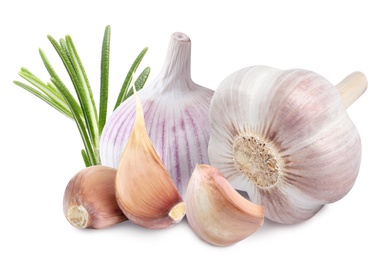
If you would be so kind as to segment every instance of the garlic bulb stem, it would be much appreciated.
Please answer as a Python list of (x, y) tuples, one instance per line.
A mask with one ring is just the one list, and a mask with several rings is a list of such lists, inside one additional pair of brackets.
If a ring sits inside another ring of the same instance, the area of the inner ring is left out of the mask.
[[(180, 87), (188, 87), (192, 84), (191, 73), (191, 43), (190, 38), (185, 34), (180, 32), (176, 32), (172, 34), (169, 44), (168, 51), (166, 57), (165, 62), (159, 75), (158, 76), (158, 80), (165, 80), (165, 83), (172, 82), (172, 84), (164, 85), (164, 90), (175, 90), (175, 86)], [(175, 80), (180, 81), (178, 80), (188, 81), (189, 84), (176, 84)], [(183, 77), (179, 76), (183, 74)]]
[(345, 108), (347, 108), (351, 105), (366, 91), (368, 83), (366, 77), (363, 73), (359, 72), (354, 72), (352, 73), (346, 77), (336, 86), (340, 94), (342, 99), (342, 103), (344, 104)]

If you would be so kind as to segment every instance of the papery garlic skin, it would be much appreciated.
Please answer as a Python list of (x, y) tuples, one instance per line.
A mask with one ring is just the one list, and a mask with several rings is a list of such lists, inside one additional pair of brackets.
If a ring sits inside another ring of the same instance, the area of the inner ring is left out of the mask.
[[(171, 176), (180, 193), (184, 197), (189, 178), (194, 168), (196, 163), (208, 163), (207, 149), (209, 138), (209, 120), (208, 115), (210, 102), (213, 94), (213, 90), (197, 85), (192, 81), (190, 72), (191, 54), (191, 41), (187, 35), (177, 32), (172, 35), (164, 66), (161, 72), (153, 81), (137, 93), (142, 103), (146, 125), (147, 132), (157, 153)], [(106, 123), (100, 141), (100, 151), (102, 164), (116, 168), (133, 127), (135, 116), (135, 101), (131, 96), (115, 110)]]
[(110, 167), (100, 166), (91, 166), (81, 170), (70, 180), (66, 187), (63, 200), (63, 208), (64, 214), (69, 223), (75, 227), (82, 228), (90, 228), (101, 229), (121, 222), (127, 220), (127, 219), (119, 207), (116, 201), (114, 184), (115, 186), (116, 169)]
[(188, 187), (186, 195), (186, 214), (189, 224), (195, 233), (203, 240), (214, 245), (221, 246), (229, 246), (242, 240), (254, 233), (261, 227), (264, 221), (264, 207), (252, 203), (237, 192), (225, 178), (220, 171), (214, 167), (209, 165), (197, 165), (192, 174)]
[(255, 66), (242, 69), (228, 76), (218, 87), (213, 97), (210, 110), (211, 134), (209, 146), (209, 156), (211, 164), (219, 169), (236, 189), (246, 191), (252, 202), (265, 206), (265, 216), (274, 221), (287, 224), (301, 222), (311, 217), (319, 211), (324, 204), (335, 202), (345, 196), (353, 186), (359, 171), (361, 156), (361, 143), (359, 133), (347, 114), (337, 88), (318, 74), (305, 70), (280, 70), (265, 66)]

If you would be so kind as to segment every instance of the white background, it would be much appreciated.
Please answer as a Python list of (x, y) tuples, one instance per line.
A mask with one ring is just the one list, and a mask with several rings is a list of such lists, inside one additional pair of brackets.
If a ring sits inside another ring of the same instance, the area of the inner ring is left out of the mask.
[[(248, 259), (385, 259), (383, 235), (385, 230), (384, 200), (385, 196), (384, 143), (385, 53), (385, 10), (380, 1), (207, 1), (72, 1), (16, 1), (0, 2), (0, 160), (1, 164), (0, 195), (0, 259), (132, 259), (134, 255), (140, 259), (148, 257), (174, 259), (205, 257)], [(366, 74), (369, 84), (367, 92), (349, 108), (348, 112), (361, 134), (363, 149), (361, 169), (353, 189), (342, 200), (326, 206), (310, 220), (293, 226), (278, 225), (268, 221), (252, 236), (230, 247), (214, 247), (200, 240), (189, 227), (186, 221), (166, 230), (147, 230), (127, 222), (102, 230), (79, 230), (67, 223), (62, 212), (62, 199), (65, 186), (71, 177), (84, 166), (79, 151), (83, 147), (74, 123), (32, 95), (14, 85), (12, 81), (21, 79), (17, 73), (23, 65), (47, 82), (49, 78), (39, 57), (38, 48), (43, 48), (60, 75), (65, 78), (61, 63), (46, 37), (49, 34), (58, 39), (68, 34), (72, 36), (87, 72), (94, 91), (98, 93), (101, 43), (104, 29), (108, 24), (112, 27), (110, 87), (111, 106), (131, 64), (142, 48), (150, 47), (140, 67), (149, 66), (153, 69), (149, 81), (155, 77), (162, 66), (171, 34), (179, 30), (188, 35), (192, 42), (192, 77), (196, 83), (213, 89), (231, 72), (250, 65), (268, 65), (282, 69), (301, 68), (315, 71), (336, 84), (351, 72), (358, 70)]]

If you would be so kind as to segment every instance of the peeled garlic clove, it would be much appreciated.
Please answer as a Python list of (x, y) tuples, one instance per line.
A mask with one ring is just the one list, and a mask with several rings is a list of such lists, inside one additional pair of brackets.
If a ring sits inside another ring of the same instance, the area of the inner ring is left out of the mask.
[(107, 227), (121, 222), (127, 219), (120, 209), (116, 201), (114, 185), (115, 183), (116, 169), (100, 165), (98, 166), (91, 166), (84, 169), (77, 173), (69, 182), (65, 190), (63, 202), (63, 210), (66, 218), (71, 225), (80, 228), (93, 228), (98, 229)]
[(185, 214), (185, 205), (177, 189), (162, 162), (156, 152), (146, 131), (143, 112), (137, 93), (134, 90), (134, 95), (136, 99), (136, 120), (129, 139), (119, 164), (115, 183), (117, 201), (121, 209), (131, 222), (147, 228), (156, 229), (165, 228), (173, 225), (181, 221)]
[(277, 222), (286, 223), (294, 223), (306, 220), (318, 212), (324, 204), (335, 202), (345, 196), (353, 186), (359, 171), (361, 155), (361, 145), (359, 133), (346, 112), (346, 108), (364, 92), (367, 86), (366, 77), (361, 73), (354, 73), (343, 81), (337, 88), (324, 78), (311, 71), (296, 69), (287, 71), (264, 66), (255, 66), (242, 69), (228, 76), (218, 87), (213, 97), (210, 110), (211, 134), (209, 146), (209, 156), (211, 164), (219, 169), (236, 189), (246, 191), (253, 202), (265, 206), (266, 217)]
[(238, 193), (224, 177), (219, 170), (209, 165), (197, 165), (193, 172), (187, 189), (186, 198), (186, 216), (189, 223), (195, 233), (203, 240), (209, 243), (219, 246), (227, 246), (239, 242), (257, 231), (264, 222), (264, 207), (252, 203)]
[[(209, 137), (209, 105), (214, 91), (196, 84), (191, 80), (191, 42), (189, 37), (182, 33), (179, 32), (172, 34), (164, 65), (160, 73), (153, 81), (138, 92), (139, 97), (143, 105), (147, 132), (155, 149), (178, 189), (183, 198), (192, 171), (197, 163), (208, 163), (207, 149)], [(132, 129), (135, 119), (135, 99), (131, 96), (115, 110), (108, 119), (103, 131), (100, 142), (100, 151), (102, 164), (117, 168), (118, 164)]]

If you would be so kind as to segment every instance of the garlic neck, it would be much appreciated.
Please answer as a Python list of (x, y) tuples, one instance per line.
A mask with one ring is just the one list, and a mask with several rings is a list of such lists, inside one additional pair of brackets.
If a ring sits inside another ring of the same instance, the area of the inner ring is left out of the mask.
[(360, 72), (353, 72), (341, 81), (336, 87), (339, 92), (341, 96), (342, 102), (345, 108), (347, 108), (351, 105), (366, 91), (368, 83), (366, 78), (364, 74)]
[(164, 90), (168, 90), (169, 89), (175, 91), (175, 88), (181, 88), (182, 90), (185, 88), (191, 88), (194, 84), (191, 78), (191, 43), (190, 38), (186, 35), (177, 31), (176, 33), (172, 34), (169, 44), (167, 55), (162, 69), (158, 77), (158, 80), (161, 84)]

